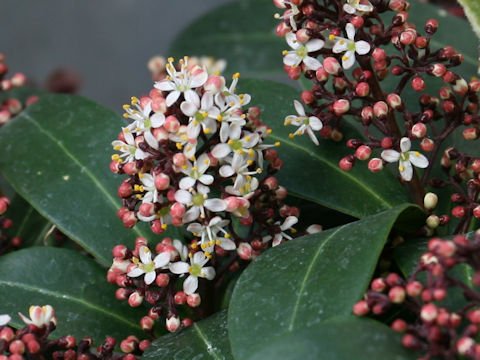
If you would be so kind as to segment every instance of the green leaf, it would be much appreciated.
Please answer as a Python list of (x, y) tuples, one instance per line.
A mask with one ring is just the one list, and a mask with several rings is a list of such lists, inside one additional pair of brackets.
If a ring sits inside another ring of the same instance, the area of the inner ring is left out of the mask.
[(424, 216), (418, 207), (408, 205), (403, 205), (359, 221), (316, 234), (302, 237), (288, 242), (270, 250), (253, 262), (240, 277), (235, 288), (230, 305), (228, 322), (230, 340), (234, 357), (239, 360), (248, 359), (257, 351), (276, 339), (285, 335), (323, 322), (335, 316), (350, 314), (352, 307), (364, 294), (391, 229), (400, 215), (420, 224)]
[[(115, 213), (122, 205), (115, 191), (122, 179), (109, 171), (111, 142), (124, 124), (120, 116), (96, 103), (78, 96), (64, 95), (44, 95), (41, 99), (5, 126), (0, 129), (0, 167), (6, 177), (18, 193), (30, 203), (39, 213), (58, 226), (60, 230), (80, 245), (106, 265), (111, 264), (111, 250), (117, 243), (132, 244), (136, 236), (151, 236), (151, 232), (137, 225), (133, 230), (125, 228)], [(23, 147), (19, 140), (29, 144)]]
[(478, 38), (480, 38), (480, 3), (476, 0), (458, 0), (464, 9), (465, 14)]
[[(293, 100), (299, 97), (298, 90), (287, 85), (267, 80), (241, 79), (238, 85), (238, 91), (252, 94), (251, 106), (258, 106), (262, 111), (262, 121), (272, 128), (273, 132), (268, 138), (272, 141), (280, 141), (281, 145), (278, 149), (281, 158), (284, 162), (284, 166), (278, 174), (279, 183), (287, 188), (290, 194), (294, 195), (358, 218), (367, 216), (409, 201), (408, 196), (396, 178), (388, 170), (375, 174), (371, 173), (364, 164), (359, 162), (351, 171), (347, 172), (340, 169), (338, 163), (340, 159), (352, 151), (345, 146), (345, 140), (340, 143), (336, 143), (330, 140), (321, 140), (318, 147), (306, 135), (290, 139), (288, 135), (292, 130), (293, 126), (284, 127), (283, 122), (287, 115), (295, 113)], [(354, 129), (345, 129), (345, 139), (362, 137)]]
[(226, 309), (212, 316), (207, 319), (193, 324), (193, 325), (177, 334), (170, 334), (162, 337), (154, 341), (143, 355), (142, 359), (168, 360), (173, 359), (207, 359), (222, 360), (233, 359), (228, 339), (227, 314)]
[(300, 360), (314, 360), (318, 359), (327, 360), (365, 360), (378, 359), (413, 360), (418, 358), (418, 354), (403, 347), (401, 343), (401, 336), (383, 324), (372, 320), (358, 318), (351, 316), (333, 319), (321, 324), (308, 328), (301, 329), (293, 333), (288, 333), (274, 341), (252, 355), (251, 360), (275, 360), (279, 359)]
[(11, 228), (5, 231), (6, 235), (11, 238), (16, 237), (20, 237), (22, 241), (21, 247), (38, 246), (42, 246), (44, 238), (52, 225), (48, 220), (43, 217), (21, 197), (17, 194), (12, 200), (7, 213), (6, 216), (14, 222)]
[(133, 309), (115, 299), (115, 286), (106, 282), (105, 277), (105, 270), (91, 259), (70, 250), (48, 247), (36, 247), (17, 251), (1, 257), (0, 265), (0, 291), (2, 298), (0, 305), (0, 313), (12, 315), (12, 324), (17, 327), (24, 327), (23, 323), (16, 314), (20, 312), (28, 316), (29, 305), (53, 305), (59, 322), (54, 336), (59, 337), (70, 334), (78, 338), (86, 336), (91, 336), (97, 344), (102, 343), (106, 335), (122, 339), (131, 334), (144, 337), (138, 323), (143, 313), (140, 309)]
[(278, 22), (273, 16), (277, 9), (270, 0), (247, 0), (239, 2), (235, 2), (222, 6), (198, 19), (186, 28), (178, 37), (174, 39), (168, 53), (169, 56), (181, 57), (185, 55), (210, 56), (220, 59), (226, 59), (228, 64), (227, 73), (231, 74), (237, 72), (250, 76), (284, 75), (282, 50), (289, 46), (275, 34), (275, 29)]

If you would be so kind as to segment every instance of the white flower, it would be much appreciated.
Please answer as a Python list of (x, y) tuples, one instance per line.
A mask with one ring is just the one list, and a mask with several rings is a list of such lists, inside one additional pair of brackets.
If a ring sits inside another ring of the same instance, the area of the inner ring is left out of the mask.
[(352, 14), (362, 15), (369, 12), (373, 11), (373, 6), (369, 1), (365, 0), (348, 0), (346, 1), (348, 2), (343, 5), (343, 10), (348, 13), (354, 15)]
[(199, 102), (199, 96), (193, 89), (200, 87), (208, 80), (208, 73), (203, 70), (199, 71), (199, 67), (195, 68), (196, 71), (192, 74), (188, 66), (188, 58), (185, 57), (183, 60), (180, 60), (181, 67), (180, 71), (176, 71), (174, 66), (172, 57), (168, 59), (169, 62), (166, 66), (166, 70), (168, 74), (167, 78), (155, 83), (154, 87), (162, 91), (170, 91), (166, 99), (166, 104), (168, 107), (177, 101), (181, 94), (184, 93), (184, 99), (189, 102)]
[(134, 256), (133, 261), (135, 265), (127, 274), (127, 276), (132, 277), (137, 277), (145, 274), (144, 280), (147, 285), (150, 285), (154, 281), (156, 277), (156, 273), (155, 269), (165, 267), (170, 261), (170, 252), (163, 252), (159, 254), (152, 260), (151, 252), (148, 247), (144, 246), (140, 246), (139, 253), (140, 260)]
[(234, 187), (237, 188), (241, 185), (238, 184), (242, 181), (242, 185), (245, 181), (245, 177), (261, 173), (263, 169), (257, 168), (256, 170), (252, 171), (247, 168), (254, 164), (253, 160), (249, 159), (247, 160), (244, 156), (234, 152), (233, 159), (226, 159), (231, 164), (226, 164), (222, 166), (219, 170), (219, 174), (223, 177), (227, 178), (233, 176), (231, 175), (237, 174), (237, 176), (234, 183)]
[(175, 142), (177, 147), (180, 151), (182, 148), (184, 154), (187, 158), (191, 158), (195, 156), (197, 143), (197, 139), (189, 139), (187, 133), (188, 130), (186, 125), (181, 125), (176, 133), (169, 134), (169, 140)]
[(123, 128), (123, 134), (125, 141), (118, 140), (114, 140), (112, 143), (113, 149), (122, 153), (120, 155), (116, 154), (112, 155), (112, 160), (116, 160), (120, 162), (131, 162), (135, 160), (142, 160), (148, 157), (150, 155), (143, 151), (136, 146), (134, 137), (128, 128)]
[(259, 185), (258, 179), (254, 177), (248, 178), (250, 177), (245, 177), (235, 182), (235, 186), (227, 186), (224, 190), (228, 193), (236, 196), (240, 196), (246, 199), (251, 198), (254, 194)]
[(242, 155), (248, 153), (250, 157), (254, 158), (255, 154), (254, 150), (252, 148), (260, 141), (260, 137), (258, 133), (245, 132), (244, 137), (240, 139), (240, 132), (237, 134), (231, 135), (227, 143), (222, 143), (218, 144), (213, 148), (211, 153), (215, 158), (220, 159), (224, 158), (232, 152), (236, 152)]
[(355, 31), (353, 24), (349, 23), (346, 26), (346, 31), (348, 39), (341, 37), (335, 37), (336, 42), (332, 50), (334, 54), (335, 53), (341, 53), (345, 52), (342, 58), (342, 65), (344, 69), (348, 69), (354, 65), (355, 59), (355, 52), (361, 55), (367, 54), (370, 50), (370, 45), (368, 42), (361, 40), (356, 42), (354, 41)]
[(297, 112), (299, 116), (293, 115), (286, 116), (284, 125), (288, 125), (292, 124), (300, 127), (292, 135), (302, 135), (306, 132), (314, 143), (319, 146), (318, 140), (315, 135), (313, 131), (318, 131), (323, 128), (323, 124), (318, 118), (313, 116), (307, 117), (305, 113), (304, 109), (302, 105), (298, 100), (294, 100), (294, 105)]
[[(154, 178), (151, 174), (145, 173), (138, 173), (142, 185), (135, 184), (134, 190), (145, 194), (138, 194), (137, 197), (142, 199), (142, 203), (154, 203), (158, 202), (159, 198), (159, 194), (154, 182)], [(148, 222), (153, 220), (157, 218), (157, 214), (153, 214), (147, 217), (138, 212), (137, 216), (141, 221)]]
[(211, 191), (208, 187), (201, 184), (197, 184), (197, 192), (193, 188), (189, 191), (183, 190), (178, 190), (175, 194), (175, 200), (180, 203), (190, 207), (183, 216), (183, 222), (186, 223), (196, 220), (199, 216), (204, 219), (205, 215), (205, 208), (213, 212), (220, 212), (225, 210), (227, 206), (225, 200), (219, 199), (209, 199), (207, 194)]
[(320, 39), (312, 39), (305, 43), (300, 43), (296, 38), (295, 33), (291, 32), (286, 35), (286, 40), (289, 45), (294, 51), (285, 51), (284, 54), (283, 63), (288, 66), (295, 67), (299, 65), (303, 62), (308, 69), (313, 70), (318, 70), (321, 66), (320, 62), (315, 58), (308, 56), (309, 52), (314, 52), (320, 50), (324, 45), (324, 41)]
[(199, 252), (194, 253), (190, 260), (190, 264), (186, 262), (177, 262), (170, 264), (170, 271), (175, 274), (184, 274), (188, 273), (189, 275), (185, 280), (183, 284), (183, 288), (185, 293), (189, 295), (194, 293), (198, 287), (198, 277), (207, 278), (205, 279), (212, 280), (215, 276), (215, 270), (212, 266), (206, 267), (203, 266), (208, 262), (209, 258), (205, 256), (204, 252), (199, 251)]
[(208, 185), (212, 184), (214, 179), (212, 175), (205, 174), (205, 173), (210, 165), (210, 160), (207, 154), (202, 154), (199, 158), (195, 160), (193, 164), (187, 160), (187, 164), (180, 169), (183, 174), (188, 175), (181, 179), (179, 183), (179, 187), (183, 190), (187, 190), (191, 188), (196, 184), (197, 180), (204, 185)]
[(30, 306), (29, 313), (30, 319), (23, 315), (24, 314), (18, 313), (23, 322), (28, 325), (34, 325), (40, 328), (49, 325), (53, 321), (56, 325), (57, 320), (55, 316), (55, 312), (52, 306), (46, 305), (41, 307), (39, 306)]
[[(229, 239), (230, 236), (227, 231), (222, 228), (228, 225), (230, 221), (223, 219), (219, 216), (215, 216), (209, 221), (208, 225), (203, 225), (199, 223), (192, 223), (186, 229), (194, 234), (192, 235), (201, 237), (201, 242), (200, 242), (202, 250), (207, 254), (212, 252), (215, 245), (219, 246), (225, 250), (234, 250), (236, 247), (235, 242)], [(224, 236), (217, 235), (220, 231)]]
[(417, 167), (422, 168), (428, 167), (429, 163), (428, 159), (423, 155), (416, 151), (410, 151), (411, 146), (411, 142), (409, 138), (403, 137), (400, 142), (401, 153), (391, 149), (382, 151), (381, 156), (384, 160), (390, 163), (399, 161), (399, 169), (401, 177), (406, 181), (410, 181), (413, 175), (413, 171), (412, 164)]
[(151, 102), (150, 100), (146, 106), (142, 108), (139, 101), (137, 97), (132, 97), (131, 102), (132, 106), (128, 105), (124, 105), (123, 108), (126, 112), (123, 117), (133, 119), (135, 121), (126, 127), (131, 131), (137, 134), (141, 134), (148, 130), (152, 128), (157, 128), (163, 125), (165, 121), (165, 117), (163, 113), (157, 112), (150, 116), (151, 110)]
[[(273, 238), (272, 247), (278, 246), (282, 241), (284, 238), (288, 240), (292, 240), (292, 237), (288, 235), (283, 231), (285, 231), (292, 228), (292, 226), (296, 224), (298, 222), (298, 218), (293, 216), (288, 216), (283, 223), (281, 225), (279, 221), (274, 224), (279, 225), (279, 229), (280, 231), (275, 234)], [(268, 235), (263, 237), (263, 242), (266, 242), (272, 239), (272, 235)]]
[(9, 315), (3, 314), (5, 315), (0, 315), (0, 327), (4, 326), (8, 324), (10, 322), (11, 318)]
[(294, 17), (300, 13), (300, 11), (298, 7), (290, 1), (284, 1), (284, 4), (286, 4), (290, 5), (290, 9), (288, 9), (284, 12), (283, 16), (278, 15), (280, 14), (275, 14), (275, 18), (278, 19), (287, 19), (289, 22), (292, 29), (296, 31), (297, 29), (296, 21), (295, 21)]
[(189, 123), (187, 129), (187, 135), (189, 139), (196, 139), (200, 132), (200, 128), (203, 128), (205, 134), (214, 133), (217, 129), (217, 123), (216, 125), (217, 118), (220, 113), (219, 109), (213, 105), (213, 96), (210, 92), (205, 92), (202, 97), (201, 101), (195, 102), (197, 100), (189, 101), (183, 101), (180, 106), (181, 109), (184, 114), (189, 117)]

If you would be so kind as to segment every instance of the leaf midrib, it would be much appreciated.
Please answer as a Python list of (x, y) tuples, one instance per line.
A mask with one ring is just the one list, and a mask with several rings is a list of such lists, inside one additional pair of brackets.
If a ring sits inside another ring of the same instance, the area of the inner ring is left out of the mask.
[(218, 355), (214, 350), (213, 346), (208, 340), (204, 333), (202, 331), (200, 327), (195, 323), (193, 323), (193, 327), (195, 330), (199, 338), (202, 340), (206, 347), (207, 352), (215, 359), (218, 360), (222, 360), (222, 358), (218, 356)]
[(22, 290), (26, 290), (65, 300), (69, 300), (70, 301), (84, 306), (93, 310), (104, 314), (128, 325), (138, 330), (141, 330), (137, 323), (128, 320), (119, 316), (118, 314), (110, 312), (107, 310), (94, 304), (87, 302), (82, 299), (65, 294), (61, 294), (47, 289), (40, 288), (26, 284), (22, 284), (3, 280), (0, 279), (0, 285), (3, 285), (15, 288), (18, 288)]

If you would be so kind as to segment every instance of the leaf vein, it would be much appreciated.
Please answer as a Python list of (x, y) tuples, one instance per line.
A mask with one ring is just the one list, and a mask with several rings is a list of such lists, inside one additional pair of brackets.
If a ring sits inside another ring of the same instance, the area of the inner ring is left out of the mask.
[(205, 344), (207, 348), (208, 353), (214, 358), (218, 360), (222, 360), (213, 349), (213, 346), (208, 340), (201, 330), (201, 328), (195, 323), (194, 322), (193, 326), (197, 333), (199, 337)]

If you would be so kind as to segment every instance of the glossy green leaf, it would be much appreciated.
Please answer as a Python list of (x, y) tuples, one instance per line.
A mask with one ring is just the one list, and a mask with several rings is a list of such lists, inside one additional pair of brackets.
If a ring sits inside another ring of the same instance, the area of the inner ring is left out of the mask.
[(186, 28), (178, 37), (174, 39), (168, 53), (169, 56), (181, 57), (185, 55), (212, 56), (218, 59), (226, 59), (228, 64), (227, 73), (240, 72), (248, 76), (283, 75), (282, 52), (286, 45), (283, 39), (277, 37), (274, 30), (278, 22), (273, 16), (277, 11), (271, 0), (245, 0), (224, 5), (198, 19)]
[(48, 247), (35, 247), (11, 253), (2, 257), (0, 263), (0, 292), (2, 299), (0, 303), (0, 314), (10, 314), (12, 318), (12, 324), (18, 327), (23, 327), (23, 323), (17, 315), (18, 311), (28, 316), (29, 305), (44, 305), (49, 304), (54, 307), (59, 322), (54, 336), (59, 337), (70, 334), (77, 337), (91, 336), (97, 344), (103, 342), (105, 336), (113, 336), (121, 340), (130, 334), (144, 337), (138, 323), (144, 311), (130, 308), (126, 304), (115, 299), (115, 286), (106, 282), (104, 269), (92, 259), (70, 250)]
[(111, 249), (120, 242), (132, 246), (135, 237), (140, 236), (152, 237), (152, 233), (137, 225), (133, 230), (125, 228), (115, 213), (122, 206), (115, 191), (123, 178), (113, 174), (109, 170), (111, 142), (117, 135), (123, 124), (121, 117), (109, 110), (82, 97), (66, 95), (45, 95), (36, 103), (23, 112), (12, 121), (0, 129), (0, 169), (19, 194), (26, 199), (39, 213), (58, 226), (60, 230), (71, 238), (106, 265), (111, 264)]
[(202, 321), (195, 323), (190, 327), (176, 334), (172, 334), (164, 336), (154, 341), (141, 358), (146, 360), (150, 359), (155, 360), (187, 359), (204, 360), (208, 359), (221, 360), (233, 359), (228, 338), (227, 312), (224, 310)]
[(376, 321), (347, 316), (333, 319), (321, 324), (299, 330), (293, 333), (288, 333), (274, 341), (252, 355), (251, 360), (275, 360), (279, 359), (300, 360), (314, 360), (318, 359), (327, 360), (365, 360), (378, 359), (401, 360), (415, 360), (419, 354), (406, 349), (401, 345), (401, 336), (383, 324)]
[(6, 235), (11, 238), (16, 237), (20, 237), (22, 241), (21, 247), (40, 246), (44, 244), (44, 240), (48, 232), (52, 225), (49, 221), (42, 216), (21, 197), (17, 195), (12, 199), (7, 213), (6, 214), (7, 217), (12, 220), (13, 224), (11, 228), (5, 231)]
[(240, 277), (235, 288), (230, 305), (228, 322), (230, 340), (234, 357), (239, 360), (248, 359), (257, 351), (276, 339), (323, 322), (335, 316), (351, 314), (352, 305), (362, 297), (367, 287), (390, 231), (399, 216), (404, 217), (421, 224), (424, 216), (416, 206), (402, 205), (391, 210), (383, 212), (356, 222), (315, 234), (295, 239), (270, 250), (253, 262)]
[[(353, 216), (359, 218), (371, 215), (409, 201), (407, 194), (394, 175), (387, 171), (374, 174), (369, 171), (365, 164), (359, 162), (351, 171), (347, 172), (340, 169), (338, 163), (340, 159), (352, 151), (345, 146), (345, 140), (339, 143), (328, 140), (320, 141), (320, 145), (316, 146), (306, 135), (290, 139), (288, 135), (293, 131), (293, 126), (287, 127), (283, 125), (284, 119), (287, 115), (296, 113), (292, 101), (300, 96), (298, 90), (287, 85), (267, 80), (241, 79), (238, 86), (238, 91), (252, 94), (252, 100), (250, 105), (259, 107), (262, 111), (261, 120), (272, 128), (273, 132), (268, 138), (272, 142), (281, 141), (281, 146), (277, 149), (285, 165), (277, 175), (280, 184), (286, 187), (291, 194)], [(345, 139), (361, 136), (352, 129), (345, 129)]]

